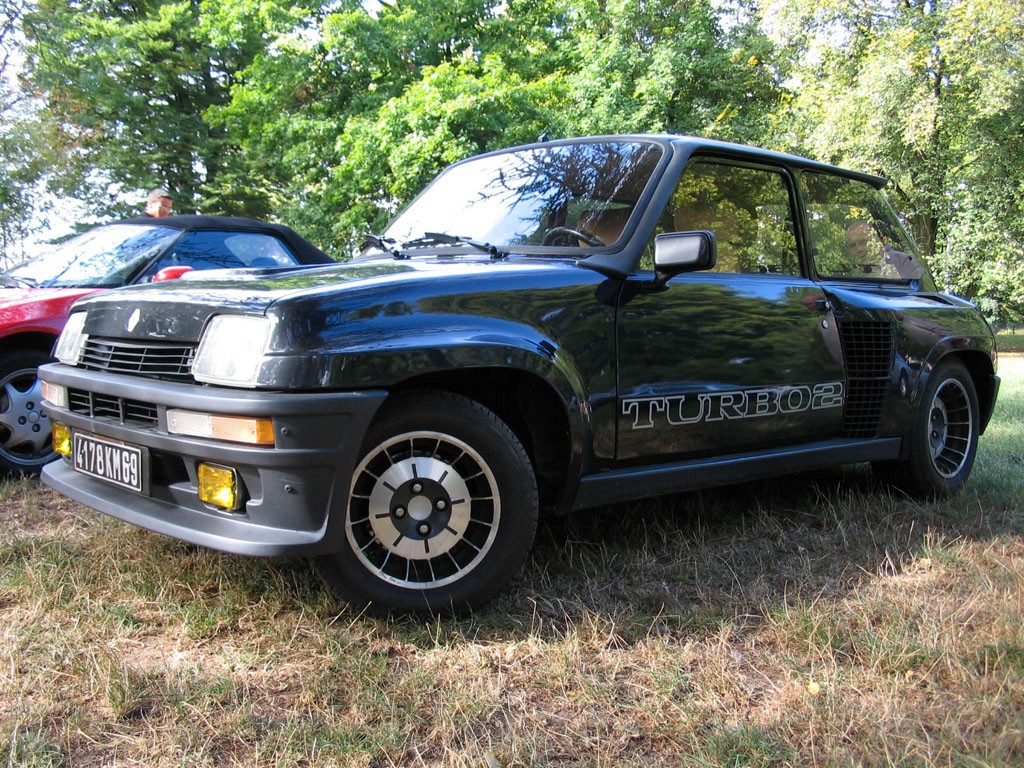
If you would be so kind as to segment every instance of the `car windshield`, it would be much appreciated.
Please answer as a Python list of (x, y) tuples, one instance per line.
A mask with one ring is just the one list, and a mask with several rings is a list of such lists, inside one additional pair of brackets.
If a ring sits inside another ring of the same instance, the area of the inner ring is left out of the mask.
[(43, 254), (9, 270), (5, 275), (17, 281), (40, 287), (114, 287), (123, 285), (145, 264), (181, 235), (181, 231), (167, 227), (113, 224), (92, 229), (60, 244)]
[(654, 174), (663, 153), (657, 145), (638, 141), (602, 141), (571, 144), (556, 144), (484, 156), (452, 166), (442, 174), (392, 222), (383, 235), (401, 246), (412, 241), (429, 242), (426, 233), (441, 233), (502, 248), (520, 248), (528, 252), (549, 247), (599, 247), (612, 244), (626, 231), (627, 223)]

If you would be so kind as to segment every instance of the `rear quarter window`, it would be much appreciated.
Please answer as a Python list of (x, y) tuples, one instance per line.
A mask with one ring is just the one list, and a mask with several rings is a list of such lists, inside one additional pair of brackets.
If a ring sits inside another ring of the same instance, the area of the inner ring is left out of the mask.
[(882, 193), (865, 182), (840, 176), (805, 171), (801, 176), (801, 187), (805, 198), (813, 264), (818, 277), (840, 279), (912, 281), (928, 277), (915, 246)]

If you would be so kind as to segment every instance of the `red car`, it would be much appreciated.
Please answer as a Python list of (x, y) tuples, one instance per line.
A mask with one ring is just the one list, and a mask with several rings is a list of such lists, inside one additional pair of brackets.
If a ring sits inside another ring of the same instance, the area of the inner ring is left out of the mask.
[(69, 240), (39, 257), (0, 274), (0, 471), (36, 472), (56, 455), (51, 450), (49, 422), (41, 410), (36, 367), (51, 360), (52, 349), (73, 304), (80, 297), (100, 290), (178, 277), (186, 271), (221, 268), (290, 267), (303, 264), (331, 264), (334, 260), (287, 227), (244, 218), (189, 215), (158, 218), (139, 218), (96, 227)]

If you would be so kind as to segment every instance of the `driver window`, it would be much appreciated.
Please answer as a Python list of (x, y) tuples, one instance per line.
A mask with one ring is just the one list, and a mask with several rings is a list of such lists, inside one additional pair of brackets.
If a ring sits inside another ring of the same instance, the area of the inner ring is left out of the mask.
[(671, 200), (659, 223), (657, 234), (710, 229), (716, 236), (718, 257), (715, 272), (725, 273), (800, 274), (800, 269), (788, 183), (782, 172), (768, 169), (740, 167), (718, 162), (697, 161), (684, 170)]

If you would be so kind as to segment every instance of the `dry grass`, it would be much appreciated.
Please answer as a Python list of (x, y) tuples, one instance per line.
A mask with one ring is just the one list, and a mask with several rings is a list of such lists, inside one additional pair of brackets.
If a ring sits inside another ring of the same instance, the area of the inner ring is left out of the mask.
[(836, 766), (1020, 766), (1024, 751), (1024, 358), (1003, 359), (1003, 396), (968, 489), (953, 500), (923, 504), (880, 489), (862, 467), (598, 510), (545, 526), (527, 568), (494, 604), (468, 620), (386, 622), (339, 613), (306, 562), (251, 560), (213, 553), (131, 528), (63, 500), (29, 481), (0, 483), (0, 758), (9, 766)]

